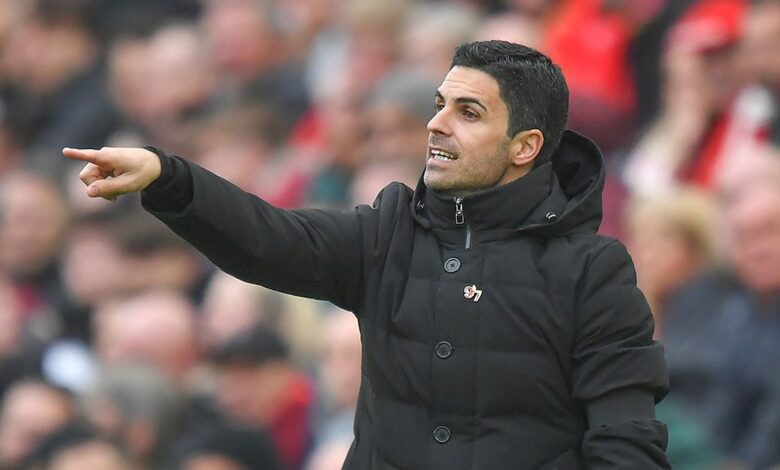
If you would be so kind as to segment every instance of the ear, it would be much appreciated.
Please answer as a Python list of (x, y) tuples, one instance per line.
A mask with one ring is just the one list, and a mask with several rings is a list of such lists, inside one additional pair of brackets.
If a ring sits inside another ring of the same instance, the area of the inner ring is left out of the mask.
[(511, 163), (516, 166), (524, 167), (534, 163), (533, 162), (540, 152), (544, 143), (544, 137), (542, 132), (538, 129), (532, 129), (519, 132), (513, 137), (510, 143), (510, 147)]

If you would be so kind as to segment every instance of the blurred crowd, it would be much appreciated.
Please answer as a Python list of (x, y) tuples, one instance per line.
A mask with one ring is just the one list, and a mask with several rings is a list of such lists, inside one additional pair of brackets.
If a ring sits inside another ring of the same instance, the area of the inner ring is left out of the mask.
[(0, 469), (43, 469), (338, 470), (350, 445), (360, 377), (361, 345), (355, 317), (324, 303), (283, 295), (225, 276), (143, 210), (135, 195), (109, 201), (87, 199), (77, 176), (80, 168), (62, 158), (61, 147), (156, 146), (189, 159), (281, 207), (311, 206), (345, 208), (368, 202), (391, 180), (415, 186), (421, 174), (435, 90), (446, 73), (454, 46), (473, 39), (504, 39), (541, 49), (563, 68), (571, 91), (569, 126), (593, 138), (604, 151), (607, 167), (602, 233), (623, 239), (634, 258), (639, 282), (657, 319), (657, 337), (666, 347), (672, 392), (658, 407), (659, 418), (669, 424), (669, 457), (675, 469), (767, 469), (780, 463), (780, 271), (780, 0), (0, 0)]

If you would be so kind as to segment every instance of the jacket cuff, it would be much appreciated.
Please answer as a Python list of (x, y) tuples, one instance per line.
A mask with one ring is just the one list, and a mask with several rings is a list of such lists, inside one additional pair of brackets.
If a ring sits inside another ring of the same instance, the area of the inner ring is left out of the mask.
[(193, 187), (192, 178), (188, 163), (179, 157), (167, 155), (164, 151), (151, 146), (143, 148), (156, 154), (160, 160), (161, 168), (160, 176), (141, 192), (141, 200), (144, 208), (151, 211), (162, 212), (177, 212), (183, 210), (193, 201)]

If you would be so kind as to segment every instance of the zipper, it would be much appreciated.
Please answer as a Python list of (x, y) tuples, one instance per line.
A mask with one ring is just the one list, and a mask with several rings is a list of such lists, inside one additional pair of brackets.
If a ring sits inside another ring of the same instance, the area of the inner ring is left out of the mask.
[(460, 197), (454, 197), (455, 209), (455, 221), (456, 225), (460, 225), (464, 224), (465, 220), (463, 206), (462, 202), (464, 198)]
[[(463, 225), (465, 222), (465, 218), (463, 206), (462, 202), (464, 198), (460, 197), (455, 197), (453, 198), (455, 205), (455, 221), (456, 225)], [(471, 245), (471, 241), (472, 235), (470, 227), (468, 224), (466, 224), (465, 249), (469, 249)]]

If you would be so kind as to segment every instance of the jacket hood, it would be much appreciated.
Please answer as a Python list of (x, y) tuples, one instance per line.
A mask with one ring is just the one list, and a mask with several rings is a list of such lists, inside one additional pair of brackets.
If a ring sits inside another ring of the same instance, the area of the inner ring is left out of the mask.
[[(605, 166), (603, 157), (597, 146), (590, 139), (567, 129), (550, 161), (541, 165), (525, 176), (508, 184), (488, 189), (460, 198), (462, 217), (472, 230), (501, 230), (522, 231), (544, 236), (557, 236), (575, 233), (595, 233), (600, 225), (602, 216), (602, 193), (605, 177)], [(459, 224), (455, 217), (456, 205), (453, 197), (439, 194), (426, 188), (421, 177), (415, 190), (412, 202), (417, 221), (426, 228), (441, 229), (455, 229)]]

